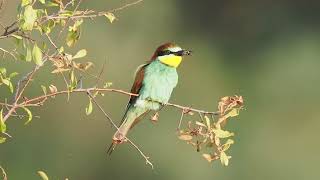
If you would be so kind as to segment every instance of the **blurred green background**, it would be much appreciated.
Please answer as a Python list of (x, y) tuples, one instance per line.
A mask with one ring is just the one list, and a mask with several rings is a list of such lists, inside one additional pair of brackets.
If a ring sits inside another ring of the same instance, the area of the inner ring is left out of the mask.
[[(224, 168), (218, 161), (210, 165), (192, 147), (177, 139), (175, 132), (180, 113), (177, 109), (166, 108), (161, 113), (159, 122), (155, 125), (144, 119), (129, 135), (151, 159), (155, 166), (154, 171), (149, 168), (136, 150), (126, 144), (116, 149), (111, 158), (107, 156), (106, 151), (114, 131), (96, 107), (91, 116), (85, 116), (85, 109), (89, 99), (84, 95), (73, 95), (68, 103), (65, 97), (58, 97), (40, 108), (34, 109), (34, 114), (42, 117), (34, 119), (29, 125), (24, 126), (24, 120), (12, 119), (8, 120), (8, 132), (14, 137), (0, 147), (0, 165), (6, 169), (9, 180), (38, 179), (37, 170), (43, 170), (53, 179), (62, 179), (67, 177), (71, 180), (112, 179), (181, 179), (188, 180), (199, 179), (204, 180), (208, 179), (267, 180), (273, 179), (290, 180), (315, 180), (320, 178), (319, 168), (320, 156), (319, 132), (320, 122), (319, 99), (320, 33), (320, 2), (315, 0), (304, 1), (292, 0), (268, 1), (249, 0), (209, 1), (175, 0), (145, 1), (140, 4), (129, 8), (116, 14), (119, 20), (110, 25), (104, 17), (86, 21), (82, 31), (82, 38), (74, 49), (86, 48), (89, 53), (87, 57), (95, 63), (95, 68), (90, 72), (97, 74), (102, 65), (106, 60), (105, 80), (113, 82), (113, 87), (126, 90), (130, 89), (136, 67), (149, 59), (157, 46), (168, 41), (174, 41), (183, 47), (194, 51), (193, 56), (187, 58), (179, 68), (179, 83), (170, 101), (208, 110), (215, 110), (220, 96), (239, 94), (244, 97), (246, 108), (235, 120), (228, 123), (227, 128), (235, 132), (235, 143), (229, 153), (232, 157), (230, 165)], [(98, 99), (116, 122), (121, 118), (128, 96), (109, 93), (103, 98)], [(41, 93), (40, 85), (56, 84), (60, 88), (64, 87), (61, 77), (48, 74), (52, 67), (47, 67), (35, 77), (39, 78), (27, 92), (30, 97)], [(86, 9), (105, 10), (121, 6), (129, 1), (120, 0), (104, 1), (93, 0), (82, 3), (81, 8)], [(0, 12), (0, 20), (5, 24), (12, 22), (16, 16), (17, 0), (7, 0)], [(0, 60), (0, 66), (5, 66), (11, 71), (29, 72), (32, 67), (30, 63), (18, 62), (6, 58)], [(0, 101), (9, 95), (7, 88), (0, 87)], [(6, 48), (8, 42), (2, 39), (0, 46)], [(93, 85), (87, 80), (84, 85), (88, 87)]]

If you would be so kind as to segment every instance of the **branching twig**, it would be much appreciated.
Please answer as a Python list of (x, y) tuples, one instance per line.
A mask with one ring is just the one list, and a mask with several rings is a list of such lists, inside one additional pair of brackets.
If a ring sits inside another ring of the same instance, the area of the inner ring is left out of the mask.
[[(104, 110), (101, 106), (95, 99), (95, 98), (88, 89), (87, 92), (88, 96), (92, 99), (95, 104), (104, 115), (114, 127), (118, 130), (119, 130), (119, 129), (112, 119), (110, 117)], [(144, 154), (136, 144), (127, 137), (125, 137), (126, 140), (137, 150), (138, 150), (141, 155), (145, 159), (146, 163), (146, 164), (150, 165), (153, 170), (153, 164), (149, 161), (149, 157)]]
[(103, 16), (108, 13), (114, 13), (120, 11), (129, 7), (137, 4), (142, 2), (144, 0), (138, 0), (131, 3), (126, 4), (118, 8), (112, 9), (107, 11), (103, 11), (97, 12), (91, 10), (89, 11), (84, 11), (78, 14), (73, 14), (73, 15), (69, 17), (70, 16), (60, 16), (57, 14), (52, 16), (48, 16), (39, 24), (41, 24), (49, 20), (54, 19), (73, 19), (88, 18), (90, 19), (98, 17)]
[(1, 48), (0, 47), (1, 52), (2, 50), (4, 54), (3, 56), (7, 53), (8, 54), (14, 58), (16, 60), (18, 60), (16, 56), (11, 52), (5, 49)]

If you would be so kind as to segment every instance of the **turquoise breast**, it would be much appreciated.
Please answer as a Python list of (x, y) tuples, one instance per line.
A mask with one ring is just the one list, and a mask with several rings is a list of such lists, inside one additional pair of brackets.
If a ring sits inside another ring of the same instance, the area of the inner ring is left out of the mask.
[(159, 102), (163, 103), (167, 103), (170, 97), (173, 90), (176, 86), (178, 82), (178, 76), (176, 68), (168, 66), (162, 63), (158, 60), (155, 60), (146, 67), (144, 77), (143, 83), (135, 106), (142, 106), (148, 109), (155, 110), (159, 110), (160, 106)]

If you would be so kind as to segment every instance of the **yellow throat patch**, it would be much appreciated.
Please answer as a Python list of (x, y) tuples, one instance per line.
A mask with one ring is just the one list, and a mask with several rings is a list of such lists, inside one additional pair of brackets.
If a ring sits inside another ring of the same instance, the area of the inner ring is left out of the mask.
[(171, 66), (177, 68), (181, 62), (182, 61), (182, 57), (180, 56), (170, 55), (165, 56), (159, 57), (160, 62), (161, 62), (169, 66)]

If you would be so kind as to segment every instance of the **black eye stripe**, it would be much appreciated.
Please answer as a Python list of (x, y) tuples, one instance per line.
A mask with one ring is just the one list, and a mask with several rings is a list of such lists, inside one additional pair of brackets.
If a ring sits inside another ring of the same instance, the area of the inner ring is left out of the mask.
[(161, 56), (173, 54), (177, 56), (182, 56), (183, 54), (183, 50), (177, 51), (178, 52), (173, 52), (169, 50), (163, 50), (165, 51), (160, 51), (158, 54), (158, 56)]

